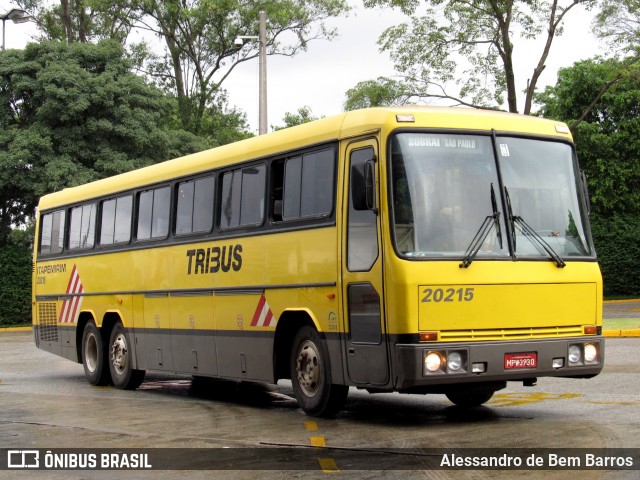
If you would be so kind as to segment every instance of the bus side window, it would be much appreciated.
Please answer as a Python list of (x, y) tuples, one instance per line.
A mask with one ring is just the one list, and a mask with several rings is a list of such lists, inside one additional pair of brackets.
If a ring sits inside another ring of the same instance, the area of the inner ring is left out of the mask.
[(333, 210), (335, 188), (334, 184), (335, 178), (335, 156), (333, 148), (329, 148), (290, 158), (285, 162), (283, 202), (283, 220), (291, 220), (325, 216), (330, 215)]
[(241, 226), (260, 225), (264, 220), (266, 165), (262, 164), (227, 172), (222, 175), (220, 228), (224, 230)]
[(129, 243), (131, 236), (132, 198), (131, 195), (125, 196), (104, 201), (102, 204), (101, 227), (100, 232), (100, 245), (108, 245), (116, 243)]
[(69, 231), (69, 249), (88, 248), (93, 247), (95, 236), (96, 203), (87, 204), (71, 209), (71, 213)]
[(166, 186), (152, 190), (145, 191), (140, 193), (138, 199), (138, 212), (137, 239), (144, 240), (160, 238), (168, 236), (171, 193), (170, 187)]
[(176, 228), (176, 235), (210, 232), (212, 227), (213, 217), (214, 187), (214, 176), (208, 176), (200, 179), (183, 182), (178, 185)]
[(64, 243), (65, 210), (60, 210), (42, 216), (41, 225), (40, 252), (42, 254), (53, 254), (62, 252)]

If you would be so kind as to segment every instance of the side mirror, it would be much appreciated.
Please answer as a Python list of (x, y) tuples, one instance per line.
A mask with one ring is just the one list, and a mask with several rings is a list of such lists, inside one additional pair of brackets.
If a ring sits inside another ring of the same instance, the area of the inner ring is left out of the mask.
[(377, 214), (375, 191), (375, 159), (370, 159), (363, 163), (352, 165), (351, 172), (351, 191), (353, 208), (360, 211), (365, 210), (370, 210)]

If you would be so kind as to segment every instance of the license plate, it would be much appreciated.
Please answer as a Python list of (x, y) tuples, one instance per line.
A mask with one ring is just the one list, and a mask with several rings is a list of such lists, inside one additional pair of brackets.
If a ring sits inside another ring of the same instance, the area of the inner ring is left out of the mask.
[(533, 352), (528, 353), (506, 353), (504, 357), (504, 369), (514, 369), (537, 368), (537, 353)]

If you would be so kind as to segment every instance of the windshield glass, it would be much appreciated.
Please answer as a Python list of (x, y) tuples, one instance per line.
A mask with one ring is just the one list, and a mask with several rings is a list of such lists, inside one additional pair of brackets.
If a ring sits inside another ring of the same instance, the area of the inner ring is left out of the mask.
[[(573, 152), (570, 146), (563, 143), (520, 138), (498, 137), (498, 152), (503, 180), (511, 206), (513, 216), (519, 217), (527, 224), (556, 252), (561, 256), (588, 256), (593, 254), (593, 250), (587, 238), (585, 225), (583, 220), (586, 216), (582, 210), (578, 195), (582, 193), (575, 170)], [(536, 241), (523, 230), (521, 222), (515, 222), (513, 226), (515, 232), (514, 243), (516, 255), (544, 255)]]
[[(492, 145), (490, 137), (467, 135), (413, 133), (401, 133), (393, 137), (391, 149), (392, 167), (392, 182), (395, 240), (397, 251), (406, 256), (447, 256), (462, 257), (487, 217), (493, 215), (492, 187), (499, 200), (499, 185)], [(506, 242), (500, 232), (504, 232), (504, 216), (498, 199), (497, 208), (500, 215), (480, 247), (477, 256), (505, 256), (509, 254)]]
[[(518, 217), (532, 228), (560, 257), (593, 255), (593, 251), (587, 238), (578, 183), (571, 146), (563, 143), (498, 136), (494, 152), (492, 136), (421, 133), (398, 133), (392, 137), (390, 154), (394, 241), (398, 253), (407, 257), (438, 257), (463, 258), (483, 227), (491, 229), (480, 244), (475, 259), (510, 257), (506, 226), (512, 230), (516, 256), (549, 258), (549, 254), (533, 237), (531, 232), (524, 233), (521, 221), (513, 221), (513, 217)], [(503, 202), (496, 159), (500, 162), (500, 173), (510, 202)], [(509, 203), (512, 211), (504, 212), (502, 206)]]

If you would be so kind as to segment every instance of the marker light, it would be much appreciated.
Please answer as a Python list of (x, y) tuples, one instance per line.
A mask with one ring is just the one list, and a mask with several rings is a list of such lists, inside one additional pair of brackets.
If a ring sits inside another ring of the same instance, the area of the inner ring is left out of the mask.
[(411, 123), (415, 122), (415, 118), (413, 114), (397, 114), (396, 117), (396, 121), (399, 123), (403, 122), (404, 123)]
[(589, 343), (584, 345), (584, 354), (585, 362), (592, 363), (597, 360), (598, 356), (598, 350), (595, 344), (594, 344)]
[(437, 341), (438, 336), (437, 332), (420, 332), (419, 334), (419, 338), (420, 342)]
[(589, 326), (584, 326), (584, 334), (587, 335), (596, 335), (597, 333), (597, 326), (593, 325), (587, 325)]

